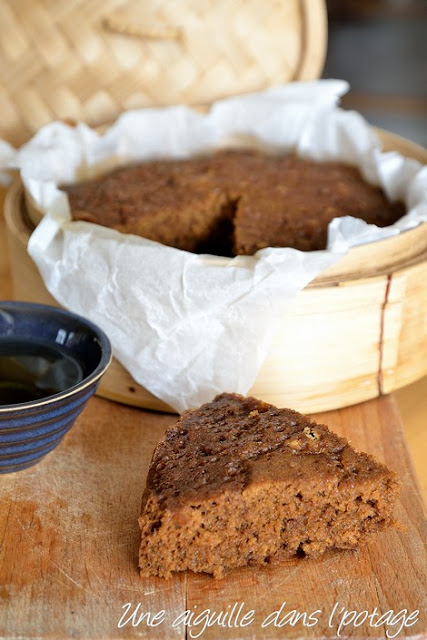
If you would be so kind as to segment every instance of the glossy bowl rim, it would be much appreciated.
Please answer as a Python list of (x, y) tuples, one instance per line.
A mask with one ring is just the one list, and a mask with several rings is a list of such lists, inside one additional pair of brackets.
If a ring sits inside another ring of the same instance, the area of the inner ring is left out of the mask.
[(42, 312), (52, 313), (56, 316), (66, 317), (77, 321), (91, 331), (98, 340), (100, 345), (101, 355), (99, 362), (95, 369), (91, 373), (78, 383), (58, 393), (36, 400), (16, 404), (0, 405), (0, 416), (6, 413), (19, 412), (34, 408), (42, 408), (46, 405), (50, 405), (58, 401), (69, 397), (76, 394), (97, 382), (105, 372), (110, 364), (112, 359), (112, 349), (110, 341), (108, 337), (100, 327), (91, 321), (80, 315), (62, 308), (49, 305), (23, 301), (0, 300), (0, 311), (10, 309), (21, 313)]

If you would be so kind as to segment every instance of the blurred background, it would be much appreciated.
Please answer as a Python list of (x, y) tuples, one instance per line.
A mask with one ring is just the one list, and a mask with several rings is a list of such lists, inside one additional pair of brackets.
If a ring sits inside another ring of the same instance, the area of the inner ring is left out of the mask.
[(341, 106), (359, 111), (373, 124), (404, 136), (427, 147), (427, 0), (327, 0), (328, 19), (329, 25), (327, 56), (323, 73), (323, 78), (343, 78), (351, 84), (351, 91), (343, 99)]

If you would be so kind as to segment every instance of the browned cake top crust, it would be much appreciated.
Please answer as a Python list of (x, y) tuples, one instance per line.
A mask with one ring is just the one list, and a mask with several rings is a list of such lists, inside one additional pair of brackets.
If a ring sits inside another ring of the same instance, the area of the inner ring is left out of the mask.
[(330, 478), (342, 483), (363, 482), (384, 475), (384, 482), (394, 478), (394, 474), (368, 454), (356, 452), (345, 439), (331, 432), (327, 428), (290, 409), (280, 409), (251, 397), (244, 397), (237, 394), (223, 393), (199, 409), (185, 411), (175, 426), (167, 431), (164, 439), (156, 448), (147, 479), (147, 491), (156, 494), (157, 498), (170, 509), (177, 508), (187, 501), (213, 496), (227, 488), (231, 490), (240, 489), (252, 482), (260, 482), (310, 477), (310, 486), (315, 475), (321, 484)]
[(94, 180), (61, 187), (68, 193), (73, 219), (90, 221), (128, 233), (136, 234), (187, 251), (225, 255), (251, 254), (263, 247), (291, 247), (302, 250), (324, 249), (326, 245), (328, 224), (333, 218), (348, 215), (361, 218), (380, 227), (392, 224), (405, 213), (402, 203), (389, 203), (381, 189), (367, 183), (356, 168), (339, 163), (309, 161), (292, 155), (269, 155), (253, 150), (225, 150), (209, 156), (182, 160), (158, 160), (122, 168)]

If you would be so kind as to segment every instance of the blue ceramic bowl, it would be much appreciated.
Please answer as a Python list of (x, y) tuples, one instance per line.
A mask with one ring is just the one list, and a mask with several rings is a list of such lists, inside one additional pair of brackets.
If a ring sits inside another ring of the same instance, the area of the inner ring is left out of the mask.
[(107, 336), (94, 324), (79, 316), (55, 307), (23, 302), (0, 301), (0, 473), (14, 472), (33, 465), (58, 445), (64, 435), (70, 428), (96, 389), (111, 360), (111, 348)]

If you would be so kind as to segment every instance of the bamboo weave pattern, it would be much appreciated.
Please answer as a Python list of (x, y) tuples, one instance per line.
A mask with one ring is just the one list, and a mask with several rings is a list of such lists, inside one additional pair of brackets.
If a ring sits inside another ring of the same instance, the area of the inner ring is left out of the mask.
[(312, 9), (319, 6), (319, 0), (149, 0), (128, 2), (118, 0), (0, 0), (0, 136), (14, 144), (20, 144), (44, 124), (58, 118), (82, 119), (92, 125), (103, 123), (126, 109), (179, 103), (204, 104), (221, 97), (265, 88), (271, 85), (295, 79), (316, 77), (323, 59), (324, 41), (321, 26), (318, 42), (319, 55), (312, 53), (309, 68), (303, 58), (307, 48), (307, 40), (317, 27), (307, 28), (307, 21), (318, 19)]

